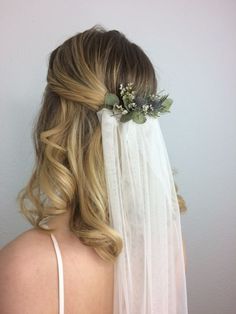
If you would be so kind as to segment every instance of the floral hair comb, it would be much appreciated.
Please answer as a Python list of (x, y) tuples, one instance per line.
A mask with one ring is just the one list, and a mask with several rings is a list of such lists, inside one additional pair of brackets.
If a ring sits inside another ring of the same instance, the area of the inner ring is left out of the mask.
[[(170, 95), (166, 94), (162, 95), (163, 90), (155, 94), (146, 95), (145, 97), (137, 96), (135, 91), (133, 89), (133, 83), (128, 83), (125, 88), (121, 82), (119, 89), (120, 89), (120, 98), (116, 94), (110, 93), (106, 93), (104, 107), (113, 110), (113, 115), (121, 115), (120, 120), (122, 122), (126, 122), (132, 119), (135, 122), (141, 124), (147, 120), (146, 116), (159, 117), (159, 114), (169, 112), (170, 107), (174, 101), (167, 97)], [(122, 101), (120, 101), (121, 97)]]

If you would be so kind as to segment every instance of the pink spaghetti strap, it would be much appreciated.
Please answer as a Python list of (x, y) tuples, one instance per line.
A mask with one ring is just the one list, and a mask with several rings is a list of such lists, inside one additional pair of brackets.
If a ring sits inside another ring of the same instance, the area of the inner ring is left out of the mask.
[(59, 284), (59, 314), (64, 314), (64, 286), (63, 269), (63, 265), (62, 258), (59, 246), (57, 241), (54, 235), (51, 232), (51, 237), (53, 242), (55, 251), (56, 253), (58, 270)]

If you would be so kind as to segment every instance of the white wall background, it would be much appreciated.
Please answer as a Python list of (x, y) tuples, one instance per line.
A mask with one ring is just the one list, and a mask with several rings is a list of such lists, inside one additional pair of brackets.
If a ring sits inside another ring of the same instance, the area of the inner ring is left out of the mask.
[(236, 314), (236, 146), (236, 61), (236, 2), (232, 0), (168, 1), (112, 1), (104, 0), (96, 1), (26, 0), (22, 1), (0, 0), (0, 27), (1, 39), (0, 62), (1, 75), (0, 94), (0, 212), (1, 247), (22, 232), (31, 227), (17, 211), (16, 194), (27, 181), (31, 172), (34, 156), (31, 138), (31, 129), (34, 117), (39, 108), (42, 94), (45, 86), (48, 57), (49, 53), (65, 39), (98, 23), (109, 29), (117, 29), (126, 34), (128, 38), (141, 46), (150, 57), (155, 66), (159, 79), (159, 86), (169, 91), (174, 101), (171, 114), (162, 117), (160, 121), (166, 141), (172, 166), (179, 171), (175, 178), (189, 208), (187, 213), (182, 216), (182, 227), (188, 256), (187, 279), (190, 314)]

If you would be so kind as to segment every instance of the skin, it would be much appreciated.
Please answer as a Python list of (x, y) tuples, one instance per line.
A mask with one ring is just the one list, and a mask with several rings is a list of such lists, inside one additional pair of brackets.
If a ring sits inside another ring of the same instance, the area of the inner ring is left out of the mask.
[[(26, 231), (10, 242), (0, 250), (0, 304), (1, 314), (54, 314), (58, 313), (58, 286), (57, 263), (56, 256), (50, 234), (39, 229), (33, 228)], [(83, 245), (80, 241), (69, 229), (68, 225), (69, 217), (67, 213), (59, 216), (56, 223), (57, 231), (53, 231), (59, 245), (62, 255), (64, 274), (65, 313), (76, 314), (112, 314), (113, 278), (114, 269), (113, 264), (103, 261), (96, 253), (93, 249)], [(185, 244), (183, 241), (184, 256), (186, 265), (186, 255)], [(55, 223), (50, 225), (55, 228)]]
[[(0, 253), (0, 304), (1, 314), (54, 314), (58, 313), (58, 286), (57, 263), (56, 257), (52, 241), (48, 233), (35, 228), (32, 228), (23, 233), (3, 247)], [(62, 256), (64, 273), (65, 313), (76, 314), (80, 313), (85, 314), (112, 314), (113, 278), (113, 264), (103, 261), (92, 248), (83, 245), (80, 241), (68, 228), (68, 215), (61, 215), (57, 222), (58, 230), (53, 232), (56, 238), (60, 248)]]

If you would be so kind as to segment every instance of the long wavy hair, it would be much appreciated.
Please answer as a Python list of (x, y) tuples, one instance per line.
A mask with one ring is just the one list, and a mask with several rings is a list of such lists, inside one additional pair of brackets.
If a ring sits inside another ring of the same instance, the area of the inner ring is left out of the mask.
[[(18, 194), (17, 198), (20, 205), (20, 211), (29, 221), (33, 226), (46, 230), (55, 230), (46, 227), (45, 222), (57, 216), (70, 211), (69, 227), (84, 244), (93, 247), (99, 256), (105, 260), (114, 262), (122, 249), (123, 243), (119, 234), (109, 224), (108, 201), (105, 178), (100, 124), (96, 113), (104, 103), (104, 96), (107, 91), (118, 94), (121, 81), (125, 85), (129, 82), (134, 82), (134, 88), (140, 96), (146, 95), (147, 85), (150, 93), (157, 93), (157, 81), (154, 68), (144, 51), (137, 45), (128, 40), (125, 35), (116, 30), (107, 31), (101, 25), (96, 25), (91, 28), (75, 35), (65, 41), (50, 54), (47, 78), (47, 83), (42, 99), (42, 106), (35, 120), (33, 131), (33, 137), (36, 159), (31, 178), (27, 184)], [(181, 212), (186, 210), (185, 202), (181, 196), (177, 193)]]

